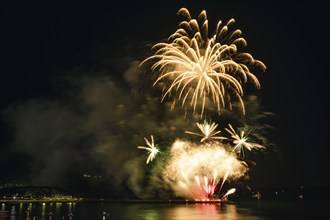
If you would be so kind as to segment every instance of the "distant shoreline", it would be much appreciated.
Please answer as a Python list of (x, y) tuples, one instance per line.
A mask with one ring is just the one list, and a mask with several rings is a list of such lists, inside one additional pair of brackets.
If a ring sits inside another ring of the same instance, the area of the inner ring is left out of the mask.
[(95, 202), (104, 203), (102, 202), (111, 203), (168, 203), (183, 204), (190, 203), (188, 204), (197, 203), (232, 203), (231, 201), (223, 200), (208, 200), (210, 201), (205, 200), (205, 201), (200, 200), (194, 201), (196, 200), (137, 200), (139, 199), (134, 200), (130, 199), (126, 200), (106, 199), (88, 199), (79, 198), (79, 199), (56, 200), (58, 199), (51, 200), (33, 199), (28, 199), (20, 200), (22, 199), (10, 200), (0, 200), (0, 203), (68, 203), (73, 202), (77, 203), (86, 202)]

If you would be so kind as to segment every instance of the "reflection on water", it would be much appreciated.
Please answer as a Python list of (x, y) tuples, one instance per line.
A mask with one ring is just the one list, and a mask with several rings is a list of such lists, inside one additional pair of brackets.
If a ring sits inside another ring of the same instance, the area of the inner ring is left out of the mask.
[(222, 218), (223, 219), (245, 219), (249, 217), (248, 219), (258, 219), (247, 213), (241, 214), (237, 211), (236, 205), (230, 204), (203, 204), (199, 203), (195, 204), (178, 204), (156, 203), (62, 203), (56, 202), (58, 203), (29, 203), (9, 204), (2, 203), (1, 207), (1, 211), (10, 210), (7, 218), (0, 218), (0, 219), (21, 220), (85, 220), (98, 219), (102, 220), (113, 219), (134, 219), (143, 220), (166, 219), (183, 219), (187, 220), (192, 219), (205, 219), (209, 220)]
[(6, 214), (0, 215), (1, 220), (5, 219), (16, 220), (64, 220), (68, 219), (69, 220), (73, 220), (73, 215), (72, 210), (74, 206), (72, 203), (55, 203), (21, 203), (17, 204), (9, 203), (1, 203), (1, 211), (6, 211)]
[(173, 208), (173, 212), (169, 213), (166, 219), (205, 219), (209, 220), (218, 219), (260, 219), (259, 217), (254, 215), (254, 213), (250, 210), (242, 208), (237, 209), (237, 206), (234, 204), (214, 204), (200, 203), (195, 204), (187, 204), (183, 207), (179, 207)]
[(221, 214), (220, 209), (220, 205), (218, 204), (203, 204), (197, 203), (199, 204), (186, 204), (185, 206), (179, 207), (175, 207), (171, 212), (167, 213), (166, 217), (168, 218), (179, 219), (183, 217), (181, 216), (184, 216), (188, 219), (196, 219), (196, 216), (202, 216), (206, 219), (218, 219)]
[(99, 220), (121, 219), (126, 220), (130, 219), (145, 220), (178, 220), (182, 219), (186, 220), (207, 219), (205, 220), (222, 219), (252, 220), (267, 219), (320, 219), (325, 213), (326, 208), (330, 203), (325, 203), (317, 204), (313, 203), (281, 202), (259, 202), (232, 204), (225, 204), (189, 203), (185, 204), (171, 203), (126, 203), (114, 202), (104, 203), (100, 202), (62, 203), (58, 202), (50, 203), (1, 203), (1, 213), (7, 213), (6, 216), (0, 214), (0, 220)]

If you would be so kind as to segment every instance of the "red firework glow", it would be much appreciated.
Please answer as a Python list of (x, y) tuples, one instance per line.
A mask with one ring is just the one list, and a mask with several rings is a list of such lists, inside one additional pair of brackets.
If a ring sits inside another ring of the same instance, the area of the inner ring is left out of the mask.
[(196, 182), (199, 186), (202, 193), (206, 193), (206, 195), (209, 199), (214, 193), (215, 189), (217, 185), (217, 184), (214, 179), (210, 179), (209, 181), (208, 177), (204, 176), (203, 178), (199, 178), (198, 176), (195, 176), (195, 180)]

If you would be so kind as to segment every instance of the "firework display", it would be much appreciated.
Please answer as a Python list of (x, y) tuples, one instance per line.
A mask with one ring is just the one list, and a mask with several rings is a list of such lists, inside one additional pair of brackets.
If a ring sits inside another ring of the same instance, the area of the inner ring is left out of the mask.
[[(250, 80), (256, 88), (260, 88), (259, 79), (249, 70), (250, 66), (266, 69), (265, 65), (260, 61), (254, 59), (249, 53), (240, 52), (239, 48), (246, 45), (245, 39), (241, 37), (241, 30), (230, 31), (229, 27), (235, 22), (233, 18), (223, 25), (221, 21), (218, 22), (214, 35), (209, 36), (208, 23), (206, 12), (202, 10), (197, 20), (192, 18), (187, 8), (181, 8), (177, 14), (185, 16), (185, 20), (180, 23), (177, 31), (168, 38), (168, 42), (158, 43), (154, 46), (156, 53), (143, 61), (143, 63), (154, 61), (151, 70), (159, 74), (153, 85), (159, 85), (163, 92), (161, 98), (162, 103), (167, 98), (172, 102), (172, 106), (179, 102), (184, 109), (192, 109), (194, 113), (203, 117), (206, 108), (214, 109), (219, 115), (224, 108), (232, 109), (232, 102), (237, 101), (245, 114), (243, 99), (243, 85)], [(217, 123), (204, 121), (203, 123), (196, 123), (200, 133), (192, 131), (185, 131), (188, 137), (198, 136), (202, 138), (196, 143), (188, 139), (177, 138), (171, 146), (163, 151), (167, 152), (165, 160), (165, 165), (162, 170), (162, 178), (173, 190), (179, 196), (189, 199), (206, 201), (222, 199), (235, 192), (234, 188), (227, 191), (222, 197), (218, 197), (226, 180), (236, 180), (245, 176), (249, 169), (247, 163), (244, 162), (245, 155), (244, 150), (261, 149), (266, 147), (250, 141), (248, 135), (251, 131), (242, 131), (238, 134), (230, 123), (224, 131), (230, 137), (220, 136)], [(154, 142), (152, 134), (150, 142), (144, 137), (148, 147), (139, 146), (138, 148), (147, 150), (149, 154), (146, 163), (152, 162), (159, 151)]]
[(221, 132), (219, 131), (214, 130), (216, 129), (218, 125), (213, 122), (211, 125), (205, 121), (203, 124), (197, 123), (196, 124), (197, 126), (200, 130), (202, 134), (194, 133), (196, 132), (187, 131), (184, 133), (200, 136), (202, 137), (201, 142), (208, 140), (213, 140), (220, 139), (218, 140), (224, 139), (228, 139), (225, 137), (217, 136), (215, 136)]
[(148, 147), (140, 146), (136, 147), (140, 149), (144, 149), (148, 151), (149, 155), (149, 157), (147, 159), (146, 164), (147, 164), (155, 158), (157, 153), (159, 152), (158, 147), (157, 149), (154, 143), (154, 139), (152, 135), (151, 136), (151, 142), (149, 142), (149, 140), (145, 138), (144, 139)]
[[(228, 151), (223, 143), (217, 142), (202, 144), (195, 144), (188, 141), (177, 140), (172, 146), (169, 161), (163, 172), (165, 180), (169, 183), (178, 195), (188, 198), (198, 200), (207, 200), (212, 198), (216, 190), (221, 190), (223, 184), (227, 178), (236, 179), (244, 175), (248, 168), (239, 160), (235, 156), (232, 152)], [(220, 186), (218, 184), (222, 182)]]
[(225, 128), (228, 133), (230, 134), (233, 139), (233, 144), (235, 144), (234, 148), (233, 149), (236, 153), (241, 154), (244, 156), (244, 148), (245, 148), (250, 151), (254, 148), (265, 148), (265, 147), (259, 144), (250, 142), (246, 142), (249, 140), (248, 135), (249, 134), (244, 135), (244, 131), (241, 131), (240, 135), (237, 134), (232, 126), (229, 123), (229, 129)]
[(259, 89), (260, 84), (256, 76), (250, 72), (249, 66), (257, 66), (263, 70), (267, 69), (261, 61), (256, 60), (248, 53), (239, 51), (239, 47), (247, 44), (244, 38), (241, 38), (241, 30), (229, 31), (229, 27), (236, 21), (232, 19), (223, 26), (220, 20), (217, 25), (215, 34), (209, 38), (208, 22), (205, 10), (201, 12), (198, 20), (192, 19), (188, 10), (183, 8), (177, 13), (182, 15), (187, 19), (180, 23), (177, 31), (169, 37), (169, 43), (159, 43), (154, 46), (157, 50), (154, 55), (146, 59), (143, 63), (150, 60), (158, 60), (152, 65), (152, 70), (158, 69), (160, 73), (153, 85), (162, 84), (164, 92), (162, 96), (163, 101), (167, 96), (172, 97), (174, 104), (178, 99), (184, 107), (188, 106), (192, 107), (194, 112), (199, 112), (202, 116), (206, 105), (207, 104), (215, 103), (219, 114), (223, 108), (227, 106), (231, 108), (232, 99), (239, 100), (244, 114), (245, 110), (242, 98), (243, 94), (242, 84), (250, 80)]

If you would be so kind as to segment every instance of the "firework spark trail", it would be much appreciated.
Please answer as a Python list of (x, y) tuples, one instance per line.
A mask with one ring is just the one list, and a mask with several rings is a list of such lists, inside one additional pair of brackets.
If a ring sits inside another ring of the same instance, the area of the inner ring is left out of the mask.
[(246, 133), (243, 131), (241, 131), (240, 135), (237, 134), (233, 127), (229, 124), (228, 123), (229, 129), (225, 128), (226, 131), (230, 134), (233, 139), (233, 144), (235, 144), (233, 151), (237, 153), (238, 154), (242, 154), (243, 158), (244, 156), (244, 148), (245, 148), (250, 151), (254, 148), (265, 148), (265, 147), (259, 144), (251, 142), (248, 142), (249, 138), (248, 139), (248, 134), (244, 135)]
[(229, 195), (235, 193), (236, 189), (234, 188), (233, 188), (229, 190), (222, 196), (221, 200), (225, 198)]
[(237, 99), (241, 105), (243, 113), (245, 113), (244, 105), (242, 99), (243, 93), (242, 84), (246, 82), (249, 78), (258, 89), (260, 84), (256, 76), (250, 72), (249, 66), (258, 66), (263, 70), (267, 69), (261, 61), (256, 60), (248, 53), (238, 51), (238, 47), (247, 45), (245, 39), (241, 37), (241, 30), (229, 31), (229, 27), (236, 21), (233, 19), (229, 20), (224, 26), (220, 20), (216, 28), (215, 34), (209, 38), (207, 16), (205, 11), (201, 12), (197, 20), (191, 18), (189, 11), (184, 7), (177, 12), (187, 18), (180, 23), (177, 31), (169, 37), (169, 43), (158, 43), (152, 48), (158, 48), (155, 54), (142, 62), (141, 65), (150, 60), (157, 59), (158, 61), (152, 65), (152, 70), (159, 70), (160, 74), (154, 83), (163, 85), (164, 92), (162, 96), (162, 101), (167, 97), (171, 97), (174, 92), (173, 104), (178, 100), (182, 101), (182, 106), (190, 105), (196, 113), (198, 111), (197, 106), (201, 105), (199, 114), (203, 115), (206, 103), (211, 99), (213, 103), (217, 106), (217, 110), (220, 114), (222, 108), (227, 107), (231, 108), (231, 102), (232, 98)]
[(156, 156), (156, 154), (160, 151), (156, 147), (154, 143), (154, 139), (152, 135), (151, 136), (151, 142), (146, 138), (144, 138), (145, 141), (148, 147), (140, 146), (139, 146), (136, 148), (143, 149), (144, 149), (148, 151), (149, 155), (147, 159), (146, 164), (147, 164), (153, 160)]
[(185, 133), (189, 134), (198, 135), (196, 136), (201, 136), (202, 138), (200, 142), (204, 142), (206, 140), (212, 141), (213, 140), (221, 140), (228, 139), (225, 137), (217, 136), (215, 136), (221, 132), (222, 131), (216, 131), (216, 129), (218, 125), (213, 122), (214, 123), (210, 124), (205, 121), (204, 122), (203, 124), (197, 123), (196, 124), (197, 126), (200, 130), (202, 134), (197, 133), (189, 131), (185, 131)]
[(184, 197), (194, 199), (209, 199), (214, 195), (217, 186), (220, 180), (223, 180), (222, 186), (227, 177), (231, 179), (236, 179), (243, 176), (247, 170), (247, 168), (241, 161), (237, 160), (235, 155), (226, 150), (226, 146), (222, 143), (216, 142), (198, 145), (187, 141), (176, 140), (172, 146), (169, 160), (163, 172), (163, 175), (166, 182), (169, 183), (177, 194)]

